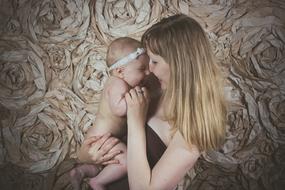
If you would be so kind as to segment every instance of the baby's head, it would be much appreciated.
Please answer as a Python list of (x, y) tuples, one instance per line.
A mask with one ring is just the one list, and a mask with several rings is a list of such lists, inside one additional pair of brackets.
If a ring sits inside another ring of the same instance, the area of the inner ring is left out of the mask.
[(133, 87), (140, 84), (141, 82), (149, 72), (148, 68), (149, 58), (146, 53), (144, 53), (140, 42), (134, 39), (127, 37), (122, 37), (112, 41), (108, 48), (106, 61), (108, 66), (111, 70), (110, 71), (111, 75), (116, 76), (124, 80), (131, 86)]

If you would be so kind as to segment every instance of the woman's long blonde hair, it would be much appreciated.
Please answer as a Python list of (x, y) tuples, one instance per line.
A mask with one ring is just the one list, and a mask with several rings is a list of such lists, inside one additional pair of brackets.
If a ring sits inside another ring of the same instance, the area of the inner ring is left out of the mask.
[(142, 37), (142, 41), (145, 47), (149, 49), (152, 53), (159, 55), (169, 64), (170, 70), (170, 80), (164, 98), (164, 102), (167, 102), (165, 109), (166, 118), (172, 126), (174, 132), (179, 130), (189, 145), (196, 145), (200, 151), (215, 149), (219, 147), (223, 142), (225, 134), (225, 130), (226, 110), (223, 92), (223, 82), (210, 45), (205, 33), (197, 21), (183, 14), (179, 14), (165, 18), (160, 21), (147, 30)]

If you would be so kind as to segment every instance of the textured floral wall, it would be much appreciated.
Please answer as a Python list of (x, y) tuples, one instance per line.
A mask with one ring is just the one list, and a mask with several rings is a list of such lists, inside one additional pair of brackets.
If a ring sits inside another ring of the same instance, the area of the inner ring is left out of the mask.
[(228, 115), (229, 122), (226, 142), (220, 151), (204, 154), (177, 189), (210, 190), (230, 190), (247, 189), (258, 190), (262, 189), (271, 190), (283, 189), (285, 184), (285, 9), (285, 0), (117, 0), (99, 0), (95, 1), (85, 0), (0, 0), (0, 163), (0, 190), (15, 189), (32, 190), (71, 189), (68, 180), (68, 172), (74, 165), (75, 153), (83, 139), (83, 134), (96, 118), (96, 110), (99, 97), (107, 77), (105, 61), (106, 48), (110, 41), (121, 36), (129, 36), (139, 39), (144, 31), (163, 17), (178, 13), (184, 13), (196, 19), (206, 30), (224, 73), (227, 84), (225, 88), (226, 96), (230, 103)]

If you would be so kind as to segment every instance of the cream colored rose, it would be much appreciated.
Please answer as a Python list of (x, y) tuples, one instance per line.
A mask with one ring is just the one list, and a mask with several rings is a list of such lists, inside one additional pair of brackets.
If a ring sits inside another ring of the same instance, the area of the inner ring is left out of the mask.
[(87, 107), (85, 103), (75, 94), (71, 90), (64, 88), (54, 90), (47, 92), (45, 97), (51, 106), (52, 110), (51, 111), (61, 119), (72, 132), (70, 138), (72, 138), (72, 141), (69, 146), (69, 156), (76, 157), (76, 152), (80, 145), (84, 139), (84, 135), (91, 126), (95, 119), (95, 115), (86, 111)]
[(55, 110), (53, 110), (47, 102), (38, 102), (36, 105), (31, 107), (30, 113), (22, 117), (18, 118), (15, 122), (10, 124), (11, 126), (6, 125), (3, 129), (4, 143), (5, 143), (9, 162), (22, 167), (31, 172), (43, 172), (52, 169), (62, 161), (63, 161), (69, 150), (69, 145), (72, 134), (66, 123)]
[(272, 163), (272, 162), (271, 158), (263, 154), (261, 154), (255, 153), (244, 162), (241, 166), (242, 171), (245, 175), (257, 180), (258, 179), (265, 173), (266, 173)]
[(240, 172), (236, 167), (234, 167), (230, 169), (225, 169), (208, 163), (201, 159), (195, 165), (197, 169), (197, 175), (191, 183), (188, 189), (203, 190), (230, 190), (228, 189), (235, 190), (246, 189), (247, 187), (246, 179)]
[[(107, 66), (105, 61), (106, 53), (106, 47), (91, 44), (87, 44), (83, 43), (77, 50), (77, 57), (73, 59), (73, 63), (76, 64), (74, 77), (73, 80), (73, 87), (74, 91), (84, 102), (89, 104), (93, 104), (95, 109), (100, 100), (101, 93), (104, 87), (104, 85), (109, 76)], [(93, 113), (97, 113), (94, 109)]]
[(263, 8), (258, 8), (254, 11), (240, 19), (234, 22), (232, 28), (233, 33), (232, 44), (232, 52), (233, 56), (240, 60), (245, 59), (243, 67), (246, 67), (247, 72), (250, 76), (268, 80), (285, 89), (284, 86), (285, 86), (283, 78), (285, 77), (285, 73), (281, 71), (285, 69), (284, 59), (285, 53), (284, 49), (285, 47), (285, 37), (284, 35), (285, 31), (283, 26), (282, 28), (282, 22), (279, 17), (271, 15), (273, 8), (269, 7)]
[(0, 185), (1, 189), (6, 190), (12, 189), (27, 190), (31, 190), (48, 189), (46, 185), (45, 180), (47, 180), (45, 175), (41, 175), (32, 173), (28, 173), (22, 168), (17, 166), (10, 163), (3, 165), (2, 166), (0, 172), (1, 177), (0, 181)]
[(130, 36), (139, 39), (142, 33), (148, 28), (160, 19), (164, 14), (163, 5), (158, 1), (148, 1), (150, 0), (143, 1), (139, 0), (129, 1), (122, 0), (114, 1), (109, 1), (103, 0), (101, 1), (96, 1), (96, 3), (92, 5), (91, 9), (93, 10), (93, 24), (95, 29), (98, 29), (98, 38), (105, 44), (109, 44), (109, 42), (118, 37), (126, 36)]
[(54, 44), (47, 46), (47, 52), (49, 56), (51, 64), (51, 68), (56, 71), (59, 71), (64, 70), (71, 65), (71, 58), (70, 51), (63, 47), (58, 45), (52, 45)]
[(43, 97), (46, 91), (48, 83), (50, 79), (50, 73), (47, 68), (50, 64), (47, 56), (40, 47), (23, 37), (19, 36), (5, 36), (0, 37), (0, 52), (1, 50), (0, 59), (0, 102), (8, 108), (13, 109), (18, 109), (38, 99)]
[(73, 77), (73, 69), (71, 61), (71, 51), (66, 46), (58, 44), (45, 44), (44, 47), (45, 48), (50, 60), (52, 73), (53, 74), (51, 84), (50, 82), (49, 88), (50, 90), (58, 88), (64, 88), (71, 87), (71, 85)]
[[(222, 36), (226, 33), (228, 33), (228, 31), (223, 31), (224, 29), (223, 25), (225, 24), (226, 20), (230, 15), (229, 11), (234, 8), (233, 7), (234, 1), (212, 1), (194, 0), (190, 0), (189, 3), (190, 4), (189, 9), (189, 13), (188, 15), (193, 18), (200, 23), (205, 30), (210, 32), (214, 32), (218, 37)], [(185, 5), (183, 6), (179, 6), (181, 7), (185, 7)]]
[(22, 15), (21, 22), (25, 28), (25, 29), (31, 36), (35, 40), (39, 40), (40, 42), (51, 43), (57, 43), (67, 41), (69, 42), (77, 40), (83, 40), (86, 35), (90, 20), (89, 4), (89, 0), (69, 0), (63, 1), (59, 0), (49, 1), (45, 1), (31, 0), (18, 10), (18, 14)]
[(264, 96), (259, 99), (258, 104), (261, 122), (262, 125), (265, 129), (269, 137), (270, 137), (276, 141), (276, 142), (284, 144), (285, 142), (285, 95), (281, 94), (277, 91), (273, 91), (264, 95)]

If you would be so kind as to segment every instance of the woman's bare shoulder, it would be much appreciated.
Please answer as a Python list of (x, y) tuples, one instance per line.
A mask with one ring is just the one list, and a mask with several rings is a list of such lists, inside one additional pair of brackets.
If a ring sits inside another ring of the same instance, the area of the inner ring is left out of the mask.
[(172, 139), (171, 138), (170, 144), (174, 147), (181, 148), (186, 150), (193, 155), (193, 154), (199, 157), (200, 156), (200, 152), (197, 146), (196, 145), (187, 143), (186, 141), (180, 132), (181, 131), (176, 131)]

